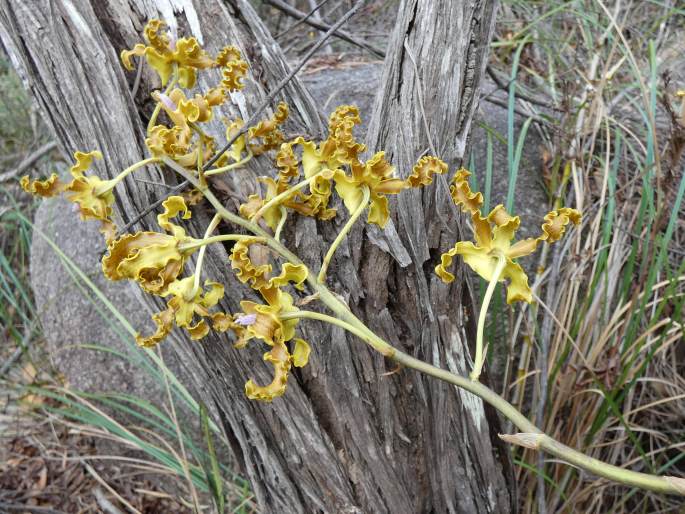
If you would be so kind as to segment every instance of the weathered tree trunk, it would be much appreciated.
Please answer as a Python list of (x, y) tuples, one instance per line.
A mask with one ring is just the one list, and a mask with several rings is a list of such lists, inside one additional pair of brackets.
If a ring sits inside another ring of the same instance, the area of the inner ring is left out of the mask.
[[(260, 351), (233, 350), (225, 336), (211, 334), (198, 345), (177, 336), (172, 343), (193, 372), (203, 401), (213, 406), (243, 473), (249, 478), (264, 512), (409, 512), (500, 513), (513, 512), (514, 496), (507, 451), (496, 446), (498, 418), (474, 396), (404, 369), (391, 375), (384, 359), (344, 332), (309, 322), (299, 324), (314, 350), (308, 366), (291, 378), (286, 396), (268, 405), (247, 400), (242, 389), (249, 376), (262, 383), (270, 380), (270, 368), (262, 362)], [(280, 49), (245, 0), (0, 0), (0, 38), (65, 151), (100, 149), (106, 157), (98, 172), (110, 176), (144, 156), (144, 129), (152, 104), (131, 97), (132, 74), (126, 75), (119, 64), (118, 53), (138, 42), (146, 18), (160, 17), (183, 26), (178, 32), (197, 35), (211, 53), (227, 43), (239, 45), (250, 62), (253, 79), (237, 101), (236, 111), (244, 117), (288, 71)], [(397, 202), (392, 227), (384, 232), (357, 230), (339, 252), (328, 282), (375, 331), (419, 357), (458, 373), (466, 373), (473, 322), (464, 313), (473, 311), (471, 294), (460, 279), (451, 288), (437, 283), (432, 272), (438, 250), (460, 234), (443, 180), (425, 191), (404, 193)], [(486, 0), (440, 1), (404, 0), (388, 53), (384, 82), (368, 138), (371, 149), (385, 149), (402, 175), (431, 146), (453, 167), (461, 162), (494, 21), (494, 2)], [(301, 217), (286, 232), (286, 244), (317, 268), (335, 229)], [(301, 82), (294, 79), (282, 94), (293, 110), (293, 129), (317, 136), (322, 133), (321, 117)], [(118, 191), (118, 214), (124, 224), (165, 191), (130, 179)], [(223, 248), (211, 248), (203, 272), (228, 286), (224, 309), (236, 312), (238, 299), (249, 295), (228, 269)], [(254, 176), (269, 172), (268, 161), (257, 159), (232, 187), (244, 193), (255, 187)], [(208, 220), (206, 213), (195, 212), (188, 231), (201, 235)], [(137, 98), (147, 98), (154, 76), (145, 73)], [(152, 180), (175, 182), (177, 178), (158, 169)], [(155, 229), (154, 212), (142, 220), (139, 228)], [(149, 306), (160, 308), (151, 297), (145, 299)]]

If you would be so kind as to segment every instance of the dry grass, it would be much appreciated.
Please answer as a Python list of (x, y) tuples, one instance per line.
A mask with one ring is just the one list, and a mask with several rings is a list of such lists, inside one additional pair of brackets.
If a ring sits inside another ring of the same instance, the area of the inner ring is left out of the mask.
[[(568, 2), (510, 2), (504, 5), (493, 56), (494, 66), (508, 77), (516, 67), (516, 90), (537, 100), (536, 104), (516, 99), (516, 107), (551, 122), (543, 133), (545, 169), (541, 170), (550, 198), (550, 208), (562, 203), (584, 211), (583, 226), (565, 244), (540, 255), (539, 272), (534, 281), (539, 300), (512, 319), (500, 315), (512, 337), (504, 394), (552, 436), (603, 461), (641, 471), (682, 476), (685, 469), (685, 381), (683, 377), (683, 318), (685, 219), (682, 201), (683, 168), (681, 140), (685, 132), (685, 117), (666, 72), (683, 24), (683, 13), (655, 2), (613, 3), (580, 0)], [(682, 512), (682, 500), (618, 487), (527, 450), (518, 456), (523, 512), (622, 512)]]

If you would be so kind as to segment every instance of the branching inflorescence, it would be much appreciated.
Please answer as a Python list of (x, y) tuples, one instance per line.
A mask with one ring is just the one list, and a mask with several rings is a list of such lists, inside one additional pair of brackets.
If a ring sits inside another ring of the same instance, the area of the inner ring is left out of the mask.
[[(486, 314), (496, 283), (507, 281), (507, 302), (533, 301), (527, 278), (515, 259), (533, 253), (540, 242), (553, 243), (561, 238), (570, 224), (579, 225), (582, 216), (574, 209), (562, 208), (546, 214), (541, 236), (512, 243), (520, 222), (500, 205), (484, 215), (482, 194), (470, 190), (467, 170), (458, 169), (451, 182), (451, 196), (456, 205), (471, 216), (475, 243), (461, 241), (442, 256), (434, 271), (446, 283), (456, 278), (447, 270), (456, 254), (489, 284), (479, 317), (474, 368), (469, 379), (416, 360), (377, 336), (325, 285), (327, 270), (337, 249), (355, 223), (368, 209), (367, 222), (383, 228), (390, 218), (388, 195), (400, 194), (403, 190), (432, 185), (434, 175), (447, 173), (448, 165), (435, 156), (421, 157), (406, 179), (399, 178), (381, 150), (363, 161), (366, 146), (355, 140), (354, 129), (361, 121), (356, 106), (342, 105), (330, 115), (327, 139), (313, 142), (301, 136), (287, 141), (281, 129), (289, 114), (287, 104), (279, 103), (273, 116), (245, 129), (242, 119), (224, 120), (227, 140), (235, 142), (219, 156), (215, 141), (201, 126), (212, 119), (229, 94), (242, 88), (248, 66), (236, 47), (227, 46), (212, 59), (193, 38), (172, 39), (163, 22), (152, 20), (145, 28), (145, 42), (121, 53), (125, 68), (133, 69), (132, 56), (142, 57), (157, 72), (165, 91), (152, 93), (157, 104), (147, 127), (146, 145), (151, 157), (134, 164), (109, 181), (85, 173), (96, 159), (102, 159), (100, 152), (76, 152), (71, 183), (62, 182), (55, 173), (44, 181), (22, 177), (21, 184), (27, 192), (46, 197), (62, 194), (78, 206), (82, 218), (99, 220), (108, 250), (102, 261), (103, 272), (110, 280), (135, 280), (145, 292), (164, 298), (167, 308), (152, 316), (157, 330), (149, 336), (137, 335), (139, 345), (150, 348), (161, 342), (175, 326), (186, 331), (191, 339), (200, 340), (212, 331), (233, 333), (236, 348), (244, 348), (253, 340), (269, 347), (263, 358), (273, 366), (273, 382), (261, 386), (248, 379), (244, 389), (250, 399), (271, 401), (285, 393), (291, 366), (306, 366), (311, 349), (308, 343), (295, 335), (300, 318), (316, 319), (338, 325), (356, 335), (389, 359), (468, 390), (494, 406), (523, 432), (505, 440), (541, 449), (599, 475), (631, 485), (672, 493), (685, 493), (681, 479), (648, 475), (606, 465), (587, 457), (549, 438), (497, 394), (478, 382), (487, 350), (482, 337)], [(168, 196), (156, 220), (161, 230), (118, 234), (112, 215), (115, 188), (126, 176), (151, 164), (163, 165), (178, 173), (194, 187), (182, 196)], [(338, 196), (350, 216), (328, 250), (316, 275), (280, 242), (280, 234), (289, 213), (326, 220), (336, 217), (334, 194)], [(271, 158), (277, 170), (275, 177), (261, 177), (265, 191), (251, 195), (236, 213), (228, 211), (212, 193), (207, 178), (238, 170), (259, 154)], [(227, 313), (217, 307), (225, 292), (222, 285), (209, 279), (202, 283), (202, 265), (207, 245), (231, 242), (230, 265), (239, 280), (260, 294), (263, 302), (241, 301), (241, 312)], [(179, 221), (190, 219), (189, 200), (204, 197), (217, 212), (201, 239), (188, 236)], [(306, 284), (333, 315), (299, 309), (291, 290), (302, 290)], [(199, 70), (220, 69), (221, 82), (203, 94), (188, 95), (185, 90), (193, 89)], [(253, 249), (267, 247), (281, 259), (278, 275), (267, 260), (255, 261)], [(213, 235), (222, 219), (251, 233)], [(186, 270), (190, 255), (199, 252), (194, 271)], [(169, 124), (158, 122), (163, 112)]]

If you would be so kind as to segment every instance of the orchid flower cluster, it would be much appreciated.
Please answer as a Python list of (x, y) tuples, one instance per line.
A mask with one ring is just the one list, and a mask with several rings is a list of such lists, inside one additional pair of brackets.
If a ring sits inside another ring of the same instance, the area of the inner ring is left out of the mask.
[[(22, 177), (21, 184), (26, 191), (44, 197), (61, 194), (78, 206), (82, 218), (100, 221), (108, 250), (102, 261), (103, 272), (109, 280), (133, 280), (146, 292), (164, 299), (166, 308), (152, 316), (156, 329), (150, 336), (137, 335), (137, 342), (144, 347), (155, 347), (176, 327), (186, 331), (191, 340), (201, 340), (211, 331), (233, 333), (235, 348), (245, 348), (251, 341), (268, 347), (263, 359), (273, 366), (273, 382), (263, 386), (248, 380), (244, 388), (249, 398), (270, 401), (284, 394), (291, 368), (307, 365), (311, 345), (295, 335), (299, 318), (304, 317), (293, 294), (307, 283), (325, 292), (326, 273), (337, 248), (367, 208), (366, 222), (384, 228), (390, 218), (389, 195), (432, 184), (434, 177), (448, 172), (447, 164), (433, 155), (420, 158), (406, 178), (400, 178), (381, 150), (364, 160), (366, 146), (355, 139), (354, 129), (361, 121), (357, 107), (343, 104), (330, 115), (327, 138), (317, 142), (301, 136), (287, 141), (281, 129), (289, 114), (288, 105), (279, 103), (273, 116), (245, 129), (242, 119), (224, 120), (227, 141), (236, 138), (230, 148), (218, 150), (215, 139), (207, 134), (202, 125), (212, 120), (231, 92), (241, 90), (248, 67), (237, 48), (228, 45), (212, 59), (193, 38), (173, 39), (162, 22), (154, 19), (145, 26), (145, 42), (121, 53), (124, 68), (133, 70), (133, 57), (144, 58), (157, 73), (165, 90), (151, 94), (156, 103), (147, 128), (146, 145), (151, 157), (134, 164), (109, 181), (87, 173), (101, 152), (76, 152), (71, 182), (64, 182), (55, 174), (43, 181)], [(112, 216), (113, 190), (128, 174), (152, 164), (163, 164), (187, 174), (203, 196), (210, 199), (209, 178), (226, 172), (236, 173), (258, 154), (272, 159), (276, 171), (274, 176), (262, 177), (263, 191), (252, 194), (236, 213), (217, 212), (202, 238), (190, 237), (180, 223), (192, 217), (185, 197), (177, 194), (166, 199), (156, 220), (161, 230), (119, 234)], [(442, 256), (434, 271), (446, 283), (455, 279), (448, 269), (455, 254), (492, 285), (509, 280), (507, 300), (531, 302), (532, 297), (525, 272), (514, 260), (533, 252), (541, 241), (551, 243), (562, 237), (568, 223), (579, 224), (580, 212), (565, 208), (548, 213), (540, 237), (511, 244), (521, 221), (499, 205), (486, 215), (482, 214), (483, 195), (470, 190), (467, 170), (457, 170), (451, 183), (451, 199), (472, 218), (475, 242), (459, 242)], [(316, 279), (302, 262), (282, 251), (284, 260), (277, 275), (268, 259), (254, 259), (260, 246), (281, 247), (280, 235), (289, 213), (325, 220), (336, 218), (339, 203), (343, 205), (349, 217), (326, 254)], [(260, 295), (262, 302), (241, 301), (241, 312), (227, 313), (219, 308), (225, 287), (209, 279), (202, 282), (202, 265), (207, 245), (216, 243), (231, 244), (229, 262), (238, 279)], [(204, 92), (189, 95), (201, 70), (218, 69), (221, 73), (220, 83)], [(212, 235), (226, 216), (254, 233)], [(473, 380), (477, 379), (484, 361), (481, 325)], [(189, 271), (189, 260), (197, 252), (195, 268)], [(215, 167), (205, 170), (205, 163), (212, 161)], [(485, 301), (481, 315), (488, 309)]]

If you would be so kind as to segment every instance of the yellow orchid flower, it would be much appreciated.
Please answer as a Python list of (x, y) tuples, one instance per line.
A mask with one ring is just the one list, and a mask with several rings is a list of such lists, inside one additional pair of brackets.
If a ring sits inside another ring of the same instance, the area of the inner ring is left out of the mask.
[[(236, 347), (241, 348), (245, 346), (251, 338), (259, 338), (272, 348), (264, 354), (264, 360), (271, 363), (274, 367), (274, 378), (270, 384), (263, 386), (256, 385), (251, 379), (245, 384), (246, 395), (251, 399), (270, 401), (284, 394), (287, 384), (288, 373), (292, 364), (301, 367), (306, 365), (310, 351), (308, 343), (302, 339), (294, 338), (297, 319), (281, 320), (279, 316), (286, 313), (297, 311), (291, 295), (277, 287), (263, 291), (265, 295), (266, 305), (242, 300), (241, 305), (244, 315), (235, 319), (236, 323), (245, 323), (245, 329), (241, 334)], [(294, 345), (292, 355), (285, 343), (292, 340)]]
[(86, 175), (85, 173), (92, 165), (94, 159), (101, 159), (102, 155), (98, 150), (87, 153), (78, 151), (73, 154), (76, 161), (70, 170), (73, 180), (68, 183), (61, 182), (54, 172), (49, 179), (31, 181), (27, 175), (21, 178), (20, 183), (25, 192), (48, 198), (64, 192), (67, 200), (78, 205), (82, 220), (99, 220), (102, 224), (101, 230), (105, 235), (108, 241), (114, 237), (116, 228), (111, 219), (114, 200), (113, 188), (129, 174), (137, 169), (155, 161), (155, 159), (146, 159), (131, 166), (112, 179), (104, 180), (95, 175)]
[[(241, 301), (243, 313), (234, 316), (220, 315), (213, 316), (215, 330), (233, 330), (237, 337), (236, 348), (244, 348), (252, 338), (259, 339), (272, 348), (264, 354), (264, 360), (274, 365), (274, 377), (271, 383), (265, 386), (258, 386), (251, 379), (245, 384), (246, 395), (252, 399), (270, 401), (284, 393), (286, 388), (288, 375), (291, 365), (300, 367), (306, 365), (310, 352), (310, 347), (304, 340), (294, 338), (297, 319), (282, 320), (281, 315), (298, 311), (291, 295), (280, 288), (290, 283), (300, 289), (308, 274), (305, 266), (286, 263), (282, 266), (281, 274), (275, 277), (269, 278), (272, 267), (268, 264), (254, 266), (249, 256), (249, 247), (256, 241), (244, 240), (236, 243), (231, 253), (231, 265), (236, 271), (236, 275), (240, 281), (259, 291), (267, 304), (260, 304), (249, 301)], [(286, 344), (292, 340), (292, 354)]]
[(168, 287), (182, 272), (186, 260), (197, 248), (198, 240), (187, 236), (183, 228), (170, 222), (169, 219), (181, 213), (183, 219), (189, 219), (191, 214), (181, 196), (172, 196), (163, 201), (164, 212), (158, 215), (158, 224), (170, 234), (145, 231), (132, 234), (126, 234), (110, 243), (108, 247), (109, 252), (102, 260), (103, 271), (106, 277), (111, 280), (131, 279), (137, 281), (145, 291), (162, 296), (166, 294)]
[(147, 45), (137, 43), (132, 50), (125, 50), (121, 52), (121, 60), (126, 69), (133, 70), (132, 56), (145, 57), (148, 63), (159, 74), (163, 87), (167, 84), (174, 71), (175, 66), (178, 71), (178, 82), (183, 87), (189, 89), (195, 85), (196, 77), (196, 70), (214, 67), (218, 64), (201, 48), (195, 37), (174, 39), (166, 31), (167, 25), (162, 21), (154, 19), (149, 21), (144, 30), (144, 35)]
[(484, 218), (481, 213), (483, 198), (481, 192), (473, 192), (468, 183), (469, 172), (462, 168), (455, 173), (450, 190), (453, 200), (463, 211), (471, 214), (475, 243), (467, 241), (457, 242), (453, 248), (441, 255), (441, 263), (435, 267), (436, 274), (446, 283), (452, 282), (456, 277), (446, 269), (451, 265), (454, 255), (460, 255), (469, 266), (480, 276), (489, 282), (479, 314), (474, 365), (471, 375), (472, 380), (478, 380), (485, 361), (485, 355), (483, 339), (486, 313), (497, 283), (509, 280), (507, 288), (507, 302), (510, 304), (516, 301), (532, 302), (532, 292), (528, 284), (528, 277), (518, 263), (514, 259), (528, 255), (534, 252), (539, 242), (544, 241), (551, 243), (561, 239), (569, 223), (580, 224), (581, 214), (577, 210), (564, 207), (548, 213), (542, 226), (542, 235), (537, 238), (531, 238), (511, 244), (520, 225), (520, 218), (509, 214), (502, 205), (498, 205)]
[(576, 209), (562, 208), (547, 214), (542, 228), (543, 233), (540, 237), (523, 240), (512, 244), (520, 224), (520, 218), (509, 215), (501, 204), (496, 206), (484, 219), (481, 214), (482, 195), (471, 191), (467, 181), (470, 172), (462, 169), (458, 171), (451, 187), (452, 197), (456, 204), (472, 215), (473, 229), (476, 242), (457, 242), (454, 247), (441, 256), (441, 263), (435, 267), (436, 274), (447, 284), (455, 279), (454, 275), (447, 271), (455, 255), (461, 255), (466, 263), (485, 280), (490, 281), (496, 276), (499, 282), (510, 280), (507, 290), (507, 302), (524, 301), (530, 303), (533, 299), (525, 271), (513, 260), (533, 253), (540, 241), (554, 242), (562, 237), (569, 222), (576, 224), (580, 223), (581, 215)]
[[(172, 329), (175, 321), (176, 326), (186, 329), (192, 340), (198, 340), (206, 336), (209, 331), (209, 326), (203, 317), (211, 317), (209, 309), (217, 304), (224, 294), (224, 289), (221, 284), (210, 281), (205, 281), (206, 292), (196, 286), (196, 274), (170, 283), (165, 294), (172, 297), (167, 301), (168, 309), (153, 315), (153, 320), (157, 326), (157, 331), (146, 338), (138, 334), (135, 339), (139, 345), (145, 347), (153, 347), (164, 339)], [(194, 324), (193, 320), (197, 314), (201, 319)], [(215, 315), (223, 315), (223, 313), (215, 313)]]
[(346, 175), (342, 170), (337, 170), (334, 177), (336, 184), (336, 190), (343, 200), (346, 207), (351, 214), (357, 211), (363, 203), (365, 187), (369, 189), (369, 203), (370, 207), (367, 221), (383, 228), (387, 223), (389, 217), (388, 200), (386, 194), (398, 194), (405, 189), (412, 187), (419, 187), (431, 184), (433, 175), (444, 173), (447, 169), (447, 164), (435, 157), (427, 156), (420, 159), (415, 166), (407, 179), (396, 178), (394, 173), (395, 169), (384, 159), (384, 152), (378, 152), (365, 163), (351, 163), (351, 176)]

